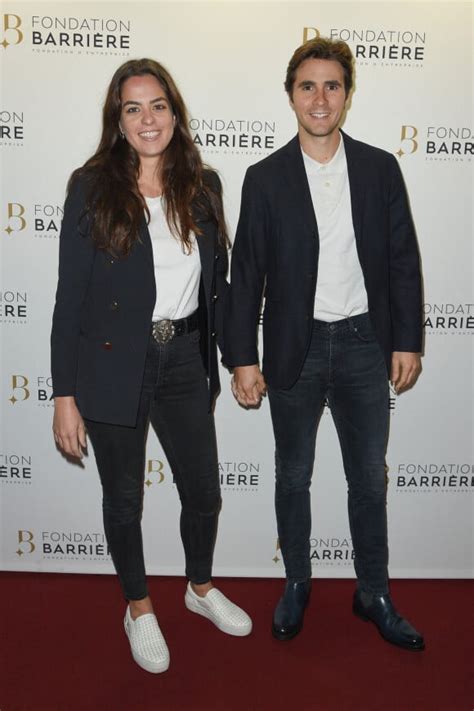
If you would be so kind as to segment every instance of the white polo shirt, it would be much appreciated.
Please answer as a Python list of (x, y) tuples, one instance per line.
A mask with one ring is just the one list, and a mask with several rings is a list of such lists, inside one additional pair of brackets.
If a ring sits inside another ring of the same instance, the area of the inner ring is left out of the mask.
[(320, 247), (314, 313), (314, 319), (330, 322), (363, 313), (368, 311), (368, 301), (362, 271), (358, 257), (352, 219), (351, 200), (346, 158), (342, 133), (336, 153), (328, 163), (322, 164), (303, 153), (305, 167), (318, 227)]

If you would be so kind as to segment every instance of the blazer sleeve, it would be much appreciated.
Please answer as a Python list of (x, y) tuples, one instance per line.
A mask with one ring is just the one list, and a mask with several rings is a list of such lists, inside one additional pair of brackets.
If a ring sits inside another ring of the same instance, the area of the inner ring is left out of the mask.
[(224, 363), (229, 367), (259, 364), (258, 345), (258, 323), (266, 272), (266, 253), (267, 235), (269, 228), (269, 213), (265, 195), (255, 179), (251, 167), (246, 173), (242, 189), (241, 207), (231, 261), (231, 284), (227, 304), (224, 334)]
[(394, 156), (389, 156), (390, 180), (389, 205), (390, 231), (390, 310), (392, 329), (392, 351), (422, 352), (422, 290), (420, 260), (415, 230), (410, 210), (407, 194), (399, 165)]
[(64, 205), (64, 212), (60, 236), (58, 282), (52, 322), (51, 343), (51, 370), (53, 385), (53, 397), (75, 395), (82, 304), (85, 300), (90, 280), (96, 251), (88, 232), (88, 219), (85, 215), (86, 203), (86, 186), (84, 178), (74, 179)]
[[(222, 355), (224, 351), (224, 324), (229, 286), (227, 279), (228, 267), (228, 252), (226, 247), (218, 239), (215, 255), (216, 265), (214, 294), (216, 298), (215, 304), (214, 325), (214, 330), (216, 334), (216, 340)], [(221, 180), (215, 171), (209, 171), (209, 181), (221, 202), (221, 207), (223, 211), (223, 192)]]

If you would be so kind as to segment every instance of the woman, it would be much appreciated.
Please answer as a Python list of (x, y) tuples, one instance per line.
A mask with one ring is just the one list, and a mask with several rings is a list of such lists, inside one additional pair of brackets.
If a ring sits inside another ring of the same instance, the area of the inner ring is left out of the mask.
[(212, 403), (219, 387), (216, 344), (219, 340), (226, 288), (227, 242), (218, 175), (205, 169), (189, 132), (185, 105), (169, 73), (154, 60), (131, 60), (120, 67), (112, 78), (104, 105), (102, 138), (95, 154), (71, 176), (61, 232), (59, 274), (52, 333), (52, 370), (55, 407), (53, 430), (57, 444), (66, 454), (81, 458), (87, 432), (92, 443), (103, 488), (103, 519), (108, 545), (128, 605), (124, 622), (134, 659), (142, 668), (155, 673), (167, 670), (170, 655), (155, 616), (146, 585), (141, 529), (146, 431), (151, 421), (172, 469), (182, 505), (180, 525), (189, 582), (184, 599), (187, 608), (210, 619), (224, 632), (242, 636), (251, 633), (251, 619), (211, 584), (211, 568), (220, 502), (220, 491)]

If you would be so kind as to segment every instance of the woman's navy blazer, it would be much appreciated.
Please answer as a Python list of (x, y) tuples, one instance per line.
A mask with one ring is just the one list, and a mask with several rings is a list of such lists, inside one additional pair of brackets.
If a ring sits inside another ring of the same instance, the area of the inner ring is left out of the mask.
[[(60, 237), (59, 274), (51, 337), (51, 365), (54, 396), (73, 396), (83, 417), (97, 421), (128, 426), (135, 426), (156, 294), (152, 244), (145, 217), (140, 227), (139, 237), (127, 258), (116, 258), (106, 251), (97, 249), (88, 232), (88, 220), (86, 211), (87, 189), (85, 177), (74, 180), (66, 200)], [(216, 340), (222, 350), (224, 304), (228, 285), (226, 278), (228, 262), (226, 249), (218, 244), (217, 223), (209, 220), (200, 220), (197, 215), (197, 224), (203, 233), (197, 236), (202, 272), (199, 299), (199, 313), (201, 336), (201, 351), (209, 382), (209, 405), (211, 409), (219, 388), (219, 381)], [(214, 172), (207, 172), (206, 179), (220, 187), (220, 180)]]

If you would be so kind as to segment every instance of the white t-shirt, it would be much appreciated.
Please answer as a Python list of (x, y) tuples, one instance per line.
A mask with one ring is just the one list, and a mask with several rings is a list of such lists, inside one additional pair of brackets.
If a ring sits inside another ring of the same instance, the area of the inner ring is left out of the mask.
[(157, 296), (153, 314), (153, 320), (170, 319), (175, 320), (189, 316), (198, 309), (199, 288), (201, 273), (201, 266), (198, 246), (196, 241), (195, 234), (191, 235), (192, 249), (190, 255), (185, 252), (179, 238), (172, 234), (166, 219), (163, 201), (161, 197), (151, 198), (145, 198), (150, 214), (150, 221), (148, 227), (152, 243)]

